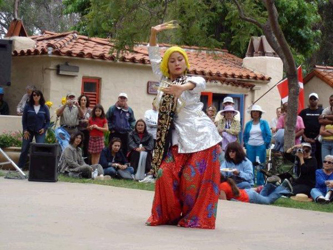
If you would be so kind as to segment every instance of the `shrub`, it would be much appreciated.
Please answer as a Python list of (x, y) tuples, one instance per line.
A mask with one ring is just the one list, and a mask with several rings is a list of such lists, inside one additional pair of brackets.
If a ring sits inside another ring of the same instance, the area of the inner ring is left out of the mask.
[(22, 145), (22, 139), (23, 135), (22, 132), (17, 131), (13, 132), (8, 131), (10, 132), (4, 131), (0, 136), (0, 148), (13, 147), (11, 146), (17, 147), (21, 147)]

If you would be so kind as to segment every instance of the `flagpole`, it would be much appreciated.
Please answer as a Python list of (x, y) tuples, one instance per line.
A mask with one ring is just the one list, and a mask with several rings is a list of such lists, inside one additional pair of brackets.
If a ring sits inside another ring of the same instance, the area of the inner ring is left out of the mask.
[[(286, 79), (287, 78), (284, 78), (282, 79), (273, 86), (262, 95), (256, 100), (251, 104), (253, 105), (257, 102), (268, 93), (280, 83)], [(297, 71), (301, 66), (301, 65), (297, 67)]]
[(263, 94), (256, 100), (252, 103), (252, 105), (256, 103), (257, 102), (262, 98), (274, 88), (280, 83), (286, 79), (282, 79), (278, 82)]

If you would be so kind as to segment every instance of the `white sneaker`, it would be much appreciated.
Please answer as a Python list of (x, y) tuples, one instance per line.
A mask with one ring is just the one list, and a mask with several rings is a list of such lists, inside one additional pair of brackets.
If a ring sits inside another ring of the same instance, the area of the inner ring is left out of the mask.
[(92, 173), (92, 179), (96, 179), (98, 175), (98, 171), (96, 168)]
[(150, 175), (146, 176), (143, 180), (138, 181), (141, 183), (155, 183), (155, 177), (154, 179), (152, 175)]

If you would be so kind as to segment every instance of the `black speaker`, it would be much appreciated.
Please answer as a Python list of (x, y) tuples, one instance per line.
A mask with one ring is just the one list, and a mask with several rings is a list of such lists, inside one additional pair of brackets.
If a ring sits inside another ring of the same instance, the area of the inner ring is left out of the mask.
[(57, 170), (58, 160), (60, 151), (59, 148), (59, 144), (31, 143), (30, 148), (30, 157), (29, 172), (29, 176), (28, 181), (54, 182), (58, 181)]
[(12, 51), (12, 40), (8, 40), (2, 39), (0, 41), (0, 85), (4, 85), (9, 86), (11, 85), (11, 71)]

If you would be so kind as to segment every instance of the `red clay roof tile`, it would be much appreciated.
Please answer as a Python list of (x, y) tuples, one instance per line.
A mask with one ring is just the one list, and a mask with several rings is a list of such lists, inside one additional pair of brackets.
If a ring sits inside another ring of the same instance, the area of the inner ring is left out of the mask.
[[(190, 64), (190, 73), (203, 76), (208, 80), (217, 80), (235, 86), (239, 86), (247, 88), (253, 88), (254, 84), (243, 81), (250, 80), (269, 81), (271, 77), (256, 73), (242, 66), (242, 59), (230, 54), (227, 50), (219, 49), (212, 50), (207, 48), (201, 48), (194, 46), (182, 46), (187, 52)], [(87, 58), (116, 61), (116, 51), (111, 56), (110, 52), (114, 45), (108, 39), (98, 38), (90, 38), (86, 36), (79, 35), (76, 31), (61, 33), (56, 33), (48, 31), (44, 31), (42, 35), (30, 37), (37, 42), (35, 48), (22, 51), (14, 51), (13, 56), (20, 56), (44, 54), (48, 53), (47, 47), (53, 47), (52, 54), (56, 55)], [(120, 53), (119, 61), (146, 64), (150, 63), (146, 45), (142, 44), (134, 47), (132, 51), (128, 51)], [(161, 56), (165, 51), (171, 45), (167, 44), (160, 44), (161, 50)]]
[(330, 86), (333, 87), (333, 67), (329, 66), (325, 66), (315, 65), (315, 67), (304, 79), (304, 84), (305, 84), (311, 80), (315, 75)]

